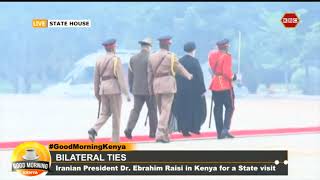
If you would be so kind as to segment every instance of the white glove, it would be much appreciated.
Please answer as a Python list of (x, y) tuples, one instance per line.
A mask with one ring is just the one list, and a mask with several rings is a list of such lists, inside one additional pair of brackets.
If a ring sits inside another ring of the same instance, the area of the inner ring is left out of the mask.
[(240, 81), (241, 83), (242, 79), (242, 74), (238, 73), (237, 73), (236, 77), (237, 75), (237, 81)]

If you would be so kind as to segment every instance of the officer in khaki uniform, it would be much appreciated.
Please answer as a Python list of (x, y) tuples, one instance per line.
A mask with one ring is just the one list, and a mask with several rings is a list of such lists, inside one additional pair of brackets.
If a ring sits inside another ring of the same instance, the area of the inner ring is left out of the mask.
[(171, 44), (171, 36), (165, 36), (158, 39), (160, 44), (160, 50), (152, 54), (149, 59), (148, 70), (148, 80), (149, 90), (150, 94), (154, 93), (160, 114), (158, 125), (156, 133), (156, 142), (161, 142), (166, 143), (170, 142), (168, 128), (168, 122), (170, 117), (171, 109), (172, 104), (174, 96), (177, 90), (175, 76), (174, 78), (176, 72), (190, 80), (194, 77), (179, 63), (175, 54), (169, 51), (169, 48)]
[(150, 128), (149, 135), (150, 138), (155, 138), (155, 135), (158, 121), (157, 116), (157, 109), (155, 99), (153, 95), (149, 96), (148, 85), (147, 68), (152, 44), (152, 40), (150, 38), (146, 38), (143, 40), (139, 41), (141, 47), (141, 51), (137, 54), (131, 57), (129, 64), (128, 77), (130, 91), (134, 96), (134, 106), (130, 113), (130, 114), (126, 130), (124, 132), (128, 139), (132, 139), (132, 132), (136, 124), (139, 117), (140, 112), (144, 103), (146, 102), (148, 108), (149, 124)]
[(115, 52), (116, 44), (116, 39), (111, 39), (101, 44), (104, 46), (107, 53), (103, 56), (99, 57), (96, 63), (94, 78), (94, 90), (96, 98), (101, 102), (101, 109), (100, 116), (92, 128), (88, 131), (89, 139), (93, 142), (95, 141), (95, 137), (100, 129), (106, 122), (112, 114), (112, 142), (119, 142), (120, 138), (120, 120), (122, 101), (121, 92), (127, 96), (127, 100), (130, 101), (130, 99), (127, 88), (124, 78), (123, 74), (122, 65), (119, 57), (117, 57)]

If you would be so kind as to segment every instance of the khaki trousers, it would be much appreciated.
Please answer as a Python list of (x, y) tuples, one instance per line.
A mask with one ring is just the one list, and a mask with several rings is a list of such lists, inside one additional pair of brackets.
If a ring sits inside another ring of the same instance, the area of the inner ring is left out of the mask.
[(142, 108), (144, 103), (146, 102), (148, 109), (149, 123), (150, 129), (149, 134), (151, 135), (155, 135), (157, 127), (158, 120), (157, 117), (157, 110), (156, 101), (154, 96), (144, 95), (134, 95), (134, 106), (132, 110), (131, 111), (128, 122), (126, 130), (132, 132), (132, 131), (136, 125), (137, 122)]
[(172, 93), (169, 93), (165, 94), (156, 94), (156, 100), (158, 107), (160, 115), (158, 123), (158, 126), (156, 134), (156, 139), (159, 140), (157, 139), (169, 140), (168, 126), (171, 110), (172, 103), (174, 98), (174, 94)]
[(101, 128), (107, 121), (110, 117), (112, 114), (112, 141), (115, 142), (119, 142), (120, 140), (120, 119), (122, 102), (122, 98), (120, 94), (117, 94), (113, 95), (102, 95), (101, 98), (101, 110), (99, 119), (96, 122), (93, 127), (93, 128), (97, 133)]

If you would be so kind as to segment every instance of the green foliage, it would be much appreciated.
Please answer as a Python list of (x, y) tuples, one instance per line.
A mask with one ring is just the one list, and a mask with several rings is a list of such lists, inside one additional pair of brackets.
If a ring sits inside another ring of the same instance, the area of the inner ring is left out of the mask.
[(291, 81), (294, 84), (299, 88), (304, 90), (304, 93), (309, 94), (320, 94), (320, 85), (319, 87), (320, 81), (320, 68), (312, 67), (310, 67), (309, 70), (309, 74), (307, 77), (306, 69), (304, 68), (300, 68), (298, 69), (292, 74)]

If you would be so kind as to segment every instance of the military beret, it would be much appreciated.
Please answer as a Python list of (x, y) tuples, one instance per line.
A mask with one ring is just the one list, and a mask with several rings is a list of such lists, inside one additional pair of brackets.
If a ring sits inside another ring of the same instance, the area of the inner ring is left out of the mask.
[(217, 42), (217, 46), (224, 46), (229, 43), (229, 39), (224, 39), (222, 40)]
[(171, 44), (171, 41), (169, 41), (173, 38), (171, 36), (167, 35), (168, 36), (163, 36), (159, 38), (158, 39), (160, 43), (167, 44)]
[(116, 43), (116, 39), (110, 39), (102, 43), (103, 46), (111, 46), (115, 44)]
[(167, 36), (163, 36), (157, 39), (160, 41), (163, 40), (168, 40), (172, 39), (172, 37), (168, 35)]
[(228, 39), (224, 39), (219, 41), (215, 44), (218, 46), (224, 46), (229, 43), (229, 40)]
[(193, 42), (188, 42), (184, 44), (184, 51), (189, 52), (194, 51), (192, 50), (196, 49), (196, 44)]

